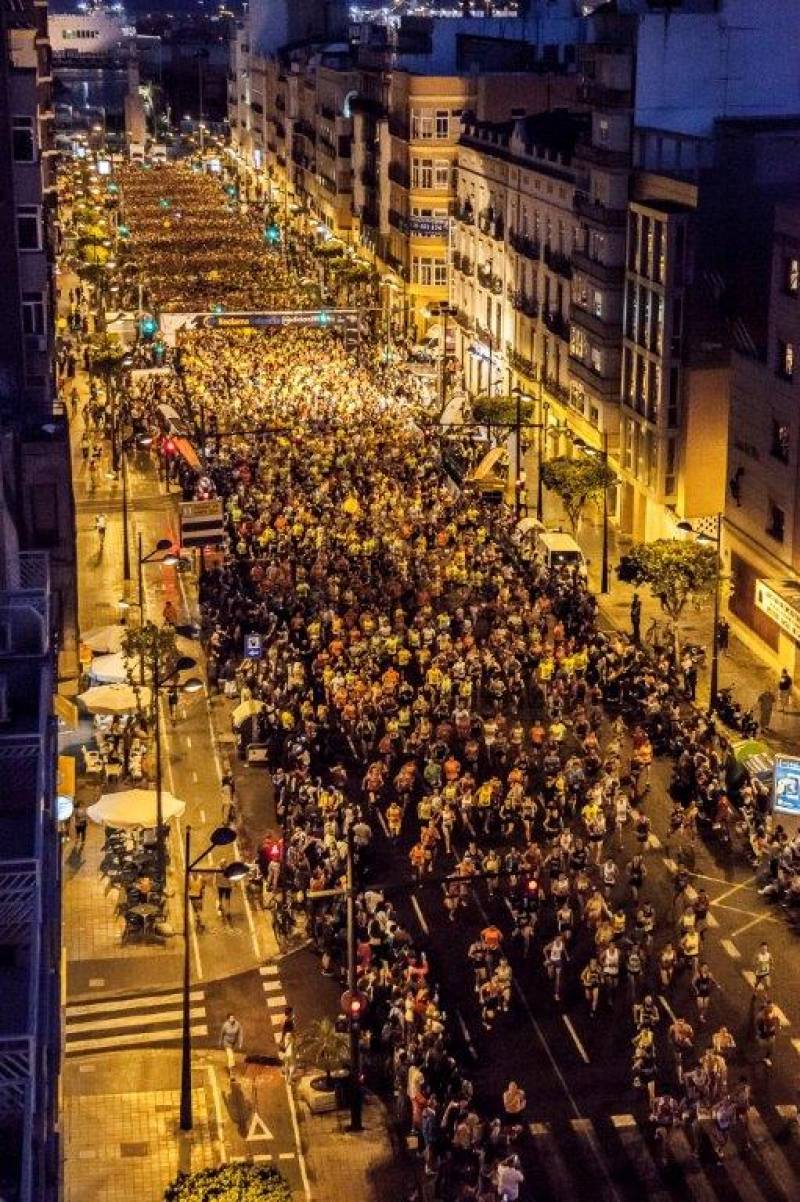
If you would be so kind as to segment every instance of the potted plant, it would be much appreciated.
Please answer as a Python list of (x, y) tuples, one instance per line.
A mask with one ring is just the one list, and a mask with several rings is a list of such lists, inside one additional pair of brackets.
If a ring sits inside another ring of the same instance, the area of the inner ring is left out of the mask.
[(324, 1018), (312, 1023), (298, 1041), (297, 1051), (299, 1056), (312, 1070), (304, 1076), (300, 1084), (299, 1091), (313, 1114), (335, 1109), (337, 1105), (336, 1088), (336, 1078), (340, 1080), (349, 1055), (349, 1041), (346, 1035), (338, 1031), (331, 1020)]

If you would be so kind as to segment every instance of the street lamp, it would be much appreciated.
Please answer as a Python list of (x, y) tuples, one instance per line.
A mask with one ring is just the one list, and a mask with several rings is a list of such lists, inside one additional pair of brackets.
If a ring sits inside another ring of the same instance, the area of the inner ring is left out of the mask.
[(185, 835), (183, 906), (183, 941), (184, 949), (182, 999), (182, 1042), (180, 1100), (180, 1129), (187, 1132), (193, 1130), (190, 1004), (191, 975), (189, 947), (190, 924), (189, 915), (189, 891), (190, 873), (197, 872), (212, 874), (221, 873), (228, 881), (233, 882), (243, 879), (249, 872), (248, 866), (240, 861), (235, 861), (222, 868), (197, 869), (197, 865), (217, 847), (229, 845), (235, 841), (236, 833), (230, 826), (220, 826), (213, 830), (209, 838), (209, 846), (192, 860), (191, 855), (191, 826), (187, 825)]
[(143, 552), (143, 540), (141, 530), (138, 535), (138, 543), (137, 568), (139, 607), (143, 622), (145, 613), (144, 604), (143, 569), (144, 564), (156, 562), (165, 566), (174, 566), (179, 562), (179, 557), (172, 549), (173, 545), (171, 539), (160, 539), (153, 550), (145, 556)]
[(708, 715), (712, 715), (716, 708), (718, 697), (719, 653), (719, 603), (721, 576), (721, 554), (723, 519), (723, 514), (719, 511), (715, 517), (715, 533), (711, 535), (701, 531), (696, 532), (691, 522), (686, 520), (677, 523), (677, 529), (694, 534), (698, 542), (714, 545), (716, 553), (712, 637), (712, 650), (709, 689)]
[[(609, 523), (608, 500), (608, 486), (603, 486), (602, 552), (601, 565), (601, 583), (600, 592), (604, 595), (609, 593)], [(601, 456), (604, 467), (608, 467), (608, 431), (602, 430), (601, 435), (602, 441)], [(574, 445), (588, 454), (595, 455), (596, 449), (583, 441), (582, 439), (573, 437), (572, 441)]]
[(448, 318), (456, 315), (458, 307), (446, 302), (439, 302), (428, 306), (427, 311), (430, 316), (438, 316), (442, 318), (442, 345), (440, 354), (439, 375), (439, 392), (440, 408), (443, 413), (446, 403), (446, 377)]

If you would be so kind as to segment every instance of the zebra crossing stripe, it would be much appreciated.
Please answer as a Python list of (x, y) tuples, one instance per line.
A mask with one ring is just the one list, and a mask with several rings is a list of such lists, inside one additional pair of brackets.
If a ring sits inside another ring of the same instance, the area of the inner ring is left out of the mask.
[[(65, 1006), (65, 1052), (66, 1056), (151, 1045), (178, 1043), (182, 1039), (183, 1001), (182, 992), (151, 993), (138, 997), (113, 997), (99, 998), (89, 1003), (73, 1003)], [(192, 989), (189, 995), (190, 1032), (195, 1037), (207, 1036), (205, 994), (202, 989)]]
[[(159, 1044), (171, 1042), (179, 1042), (182, 1036), (182, 1027), (177, 1027), (172, 1029), (152, 1031), (131, 1030), (127, 1039), (121, 1034), (95, 1037), (91, 1039), (81, 1039), (67, 1042), (65, 1050), (67, 1056), (81, 1053), (120, 1049), (127, 1045)], [(203, 1024), (192, 1025), (190, 1031), (192, 1036), (208, 1036), (208, 1027)]]
[[(67, 1025), (67, 1041), (72, 1032), (82, 1034), (88, 1031), (100, 1029), (106, 1031), (121, 1030), (137, 1030), (145, 1025), (150, 1027), (169, 1022), (177, 1022), (181, 1020), (183, 1012), (181, 1008), (155, 1012), (144, 1015), (128, 1015), (121, 1017), (104, 1017), (100, 1022), (96, 1019), (75, 1021), (69, 1021)], [(190, 1007), (190, 1018), (202, 1018), (205, 1014), (205, 1006)]]
[(618, 1136), (628, 1158), (645, 1188), (644, 1195), (650, 1202), (671, 1202), (669, 1194), (663, 1189), (657, 1167), (632, 1115), (612, 1115), (612, 1122), (616, 1128)]
[(574, 1191), (570, 1172), (567, 1168), (556, 1141), (548, 1124), (544, 1123), (532, 1123), (529, 1128), (533, 1137), (537, 1157), (545, 1176), (549, 1180), (555, 1197), (567, 1199), (573, 1197)]
[(673, 1128), (669, 1134), (668, 1147), (675, 1161), (683, 1173), (683, 1181), (691, 1197), (694, 1202), (718, 1202), (717, 1197), (711, 1184), (700, 1170), (695, 1156), (683, 1131), (678, 1128)]
[(259, 967), (259, 973), (263, 976), (277, 976), (279, 971), (278, 966), (276, 965), (270, 964), (268, 965), (263, 965)]
[(755, 1150), (786, 1202), (800, 1202), (800, 1181), (782, 1151), (774, 1142), (762, 1117), (755, 1108), (751, 1107), (748, 1112), (748, 1123)]
[(287, 1004), (286, 997), (282, 995), (272, 995), (266, 997), (266, 1004), (269, 1009), (285, 1008)]
[[(68, 1004), (65, 1009), (67, 1020), (73, 1017), (103, 1013), (154, 1008), (163, 1005), (180, 1003), (182, 999), (182, 991), (158, 995), (149, 995), (139, 998), (129, 998), (98, 1000), (84, 1004)], [(190, 995), (190, 1001), (204, 1001), (204, 994), (202, 990), (191, 990)]]
[(605, 1158), (591, 1121), (587, 1119), (572, 1119), (571, 1126), (589, 1155), (589, 1159), (593, 1160), (600, 1176), (598, 1183), (600, 1198), (607, 1202), (621, 1202), (620, 1196), (611, 1179)]

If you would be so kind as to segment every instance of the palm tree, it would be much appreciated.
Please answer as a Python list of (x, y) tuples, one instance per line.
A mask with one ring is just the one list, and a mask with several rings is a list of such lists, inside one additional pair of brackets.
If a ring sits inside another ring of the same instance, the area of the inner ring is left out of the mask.
[(298, 1042), (298, 1054), (306, 1061), (325, 1073), (325, 1087), (328, 1091), (333, 1088), (331, 1076), (336, 1069), (343, 1067), (349, 1057), (349, 1043), (346, 1035), (337, 1031), (332, 1020), (326, 1018), (314, 1021)]

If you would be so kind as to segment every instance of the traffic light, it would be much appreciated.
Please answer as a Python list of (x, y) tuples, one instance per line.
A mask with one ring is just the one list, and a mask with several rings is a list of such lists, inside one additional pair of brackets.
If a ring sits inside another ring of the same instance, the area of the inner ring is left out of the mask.
[(216, 315), (221, 315), (224, 311), (224, 306), (218, 303), (212, 306), (212, 313)]
[(352, 1024), (357, 1024), (361, 1018), (363, 1007), (361, 1000), (357, 997), (353, 997), (349, 1003), (349, 1011), (348, 1016)]
[(158, 330), (158, 324), (155, 318), (151, 315), (147, 315), (140, 320), (139, 328), (141, 337), (145, 339), (152, 339)]
[(318, 318), (318, 322), (320, 326), (328, 326), (331, 321), (331, 317), (329, 313), (325, 311), (319, 313)]
[(173, 438), (166, 436), (162, 444), (164, 455), (168, 458), (172, 458), (175, 454), (177, 449), (176, 444)]
[(264, 231), (264, 240), (271, 245), (275, 245), (279, 243), (280, 239), (280, 231), (278, 226), (273, 223), (266, 227)]
[(128, 226), (124, 224), (120, 224), (117, 228), (117, 232), (120, 238), (127, 239), (130, 235), (130, 230)]
[(282, 848), (280, 840), (273, 840), (268, 847), (267, 852), (268, 859), (272, 862), (278, 862), (282, 856)]
[(163, 210), (169, 210), (172, 203), (170, 199), (166, 198), (161, 198), (159, 201), (159, 207)]

